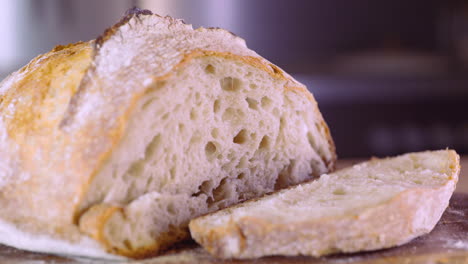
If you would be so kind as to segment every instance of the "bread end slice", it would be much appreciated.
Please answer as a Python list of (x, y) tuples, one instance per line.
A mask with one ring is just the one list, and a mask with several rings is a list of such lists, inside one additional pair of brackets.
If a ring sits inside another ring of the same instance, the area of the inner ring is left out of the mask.
[(418, 236), (428, 233), (432, 230), (444, 211), (455, 188), (460, 168), (458, 155), (452, 150), (441, 150), (407, 154), (396, 157), (384, 159), (374, 159), (328, 175), (324, 175), (318, 180), (300, 185), (192, 220), (189, 225), (192, 237), (214, 256), (225, 258), (253, 258), (270, 255), (300, 255), (321, 256), (336, 253), (366, 251), (391, 247), (403, 244)]

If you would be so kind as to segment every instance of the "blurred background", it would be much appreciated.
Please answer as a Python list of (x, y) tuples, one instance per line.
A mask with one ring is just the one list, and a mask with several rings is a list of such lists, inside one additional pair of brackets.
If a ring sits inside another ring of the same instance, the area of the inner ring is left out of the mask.
[(54, 45), (93, 39), (118, 20), (126, 9), (135, 6), (149, 9), (156, 13), (181, 18), (197, 27), (202, 26), (216, 26), (225, 28), (246, 39), (248, 46), (287, 71), (309, 87), (315, 96), (336, 142), (338, 155), (343, 158), (391, 155), (404, 152), (449, 147), (468, 155), (468, 1), (464, 0), (352, 0), (294, 0), (79, 0), (0, 0), (2, 11), (0, 18), (0, 75), (1, 79), (39, 54), (49, 51)]

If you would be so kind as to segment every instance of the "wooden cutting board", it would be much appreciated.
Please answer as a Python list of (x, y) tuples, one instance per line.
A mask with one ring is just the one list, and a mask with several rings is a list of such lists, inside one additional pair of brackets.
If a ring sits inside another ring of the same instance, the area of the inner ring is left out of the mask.
[[(342, 263), (468, 263), (468, 193), (455, 193), (451, 200), (450, 205), (435, 228), (431, 233), (416, 239), (405, 245), (390, 249), (364, 253), (340, 255), (322, 258), (304, 257), (270, 257), (247, 261), (225, 260), (215, 259), (194, 243), (187, 243), (159, 257), (139, 261), (117, 262), (118, 263), (138, 263), (151, 264), (174, 263), (254, 263), (258, 264), (269, 263), (317, 263), (326, 264), (331, 263), (335, 264)], [(107, 261), (84, 259), (74, 259), (27, 252), (0, 245), (0, 263), (65, 263), (69, 264), (76, 263), (110, 263)]]

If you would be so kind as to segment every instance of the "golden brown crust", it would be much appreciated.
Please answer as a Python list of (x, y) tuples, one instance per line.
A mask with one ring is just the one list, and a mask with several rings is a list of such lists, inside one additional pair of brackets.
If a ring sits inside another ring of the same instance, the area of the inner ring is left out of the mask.
[[(48, 106), (57, 102), (47, 100), (57, 100), (50, 97), (51, 93), (65, 93), (64, 89), (69, 89), (72, 96), (76, 91), (77, 87), (75, 83), (76, 79), (71, 79), (62, 87), (55, 87), (51, 84), (60, 74), (77, 65), (62, 63), (67, 60), (76, 61), (81, 56), (86, 60), (90, 56), (91, 48), (88, 42), (80, 42), (73, 44), (57, 46), (49, 52), (39, 56), (34, 59), (26, 66), (19, 70), (17, 74), (22, 76), (5, 93), (1, 95), (0, 112), (4, 114), (10, 112), (6, 107), (11, 107), (13, 102), (15, 109), (8, 117), (6, 124), (10, 136), (18, 136), (28, 131), (38, 129), (47, 125), (54, 125), (55, 123), (51, 124), (51, 121), (57, 122), (57, 119), (49, 120), (51, 115), (46, 111), (54, 111)], [(21, 103), (15, 103), (18, 98), (22, 98)], [(22, 101), (29, 98), (31, 100)], [(78, 77), (78, 81), (82, 79)], [(45, 119), (50, 122), (45, 122)]]
[(106, 204), (98, 204), (93, 206), (86, 211), (81, 217), (79, 223), (79, 227), (82, 232), (88, 235), (104, 244), (109, 248), (110, 246), (108, 242), (105, 238), (103, 232), (105, 224), (109, 219), (116, 211), (121, 212), (123, 208)]
[[(91, 62), (92, 42), (79, 42), (79, 43), (56, 47), (51, 51), (34, 59), (27, 65), (3, 81), (0, 85), (2, 91), (0, 107), (2, 125), (9, 141), (4, 146), (0, 141), (0, 148), (8, 149), (8, 156), (2, 156), (2, 161), (12, 159), (17, 168), (8, 168), (25, 175), (24, 181), (18, 181), (19, 175), (11, 176), (11, 181), (4, 183), (0, 188), (3, 209), (0, 213), (1, 217), (8, 219), (15, 217), (26, 221), (30, 218), (43, 219), (31, 225), (33, 229), (46, 230), (53, 232), (66, 233), (72, 211), (64, 201), (74, 201), (79, 177), (71, 179), (67, 184), (62, 186), (64, 180), (56, 177), (60, 172), (68, 170), (67, 165), (56, 158), (60, 156), (60, 152), (70, 139), (57, 128), (70, 99), (77, 90), (80, 81)], [(48, 226), (47, 221), (52, 221), (55, 226)], [(38, 227), (42, 221), (44, 226)], [(55, 185), (60, 188), (50, 188)], [(47, 206), (51, 208), (46, 211)]]
[[(158, 255), (163, 250), (170, 248), (171, 244), (182, 240), (182, 238), (186, 238), (188, 234), (188, 230), (180, 230), (174, 229), (159, 235), (157, 240), (155, 240), (153, 244), (149, 244), (142, 247), (134, 248), (128, 245), (127, 247), (119, 247), (112, 244), (112, 238), (107, 237), (105, 230), (107, 224), (115, 218), (119, 221), (120, 220), (125, 217), (125, 211), (121, 207), (104, 204), (100, 204), (93, 206), (82, 215), (79, 221), (79, 227), (82, 232), (90, 236), (101, 243), (105, 247), (108, 252), (127, 257), (136, 259), (140, 259)], [(122, 228), (126, 228), (123, 225)]]

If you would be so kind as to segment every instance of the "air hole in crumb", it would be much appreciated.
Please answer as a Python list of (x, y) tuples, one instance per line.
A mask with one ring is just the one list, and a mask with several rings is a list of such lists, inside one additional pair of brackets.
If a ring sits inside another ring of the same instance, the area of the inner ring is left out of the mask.
[(164, 120), (168, 119), (169, 115), (169, 113), (166, 113), (162, 116), (162, 120)]
[(176, 167), (174, 166), (175, 167), (171, 167), (170, 171), (170, 175), (171, 179), (174, 179), (176, 175)]
[(149, 85), (147, 89), (145, 90), (145, 94), (153, 93), (154, 92), (161, 89), (162, 88), (166, 85), (166, 81), (156, 81)]
[(195, 108), (192, 108), (190, 112), (190, 119), (193, 120), (197, 120), (198, 116), (198, 114)]
[(333, 191), (334, 196), (335, 195), (345, 195), (346, 193), (346, 191), (344, 189), (340, 188), (336, 189)]
[(254, 132), (250, 134), (250, 136), (254, 141), (257, 137), (257, 134), (258, 133)]
[(156, 99), (157, 98), (151, 98), (147, 100), (142, 106), (142, 110), (144, 110), (153, 103)]
[(252, 89), (255, 89), (259, 87), (254, 83), (252, 83), (248, 86)]
[(159, 145), (160, 145), (161, 141), (161, 136), (160, 134), (156, 134), (151, 141), (147, 146), (145, 150), (145, 159), (147, 159), (153, 157), (154, 154)]
[(246, 142), (248, 138), (247, 130), (243, 129), (239, 131), (237, 135), (233, 138), (233, 142), (237, 144), (242, 144)]
[(277, 154), (273, 156), (272, 160), (275, 162), (279, 161), (279, 157)]
[(286, 122), (284, 117), (281, 117), (280, 120), (280, 129), (279, 130), (281, 131), (283, 129), (286, 124), (285, 125)]
[(242, 180), (244, 179), (246, 175), (244, 174), (246, 173), (240, 173), (239, 175), (238, 173), (237, 179)]
[(214, 113), (218, 113), (219, 112), (221, 107), (220, 104), (220, 100), (218, 99), (214, 101), (213, 106), (213, 111)]
[(178, 127), (180, 132), (184, 132), (185, 130), (185, 125), (183, 123), (179, 123)]
[(254, 74), (252, 72), (248, 72), (245, 76), (248, 77), (250, 77)]
[(172, 215), (175, 215), (176, 213), (176, 211), (173, 203), (169, 202), (171, 203), (168, 203), (167, 208), (167, 212)]
[(293, 183), (294, 171), (295, 166), (296, 168), (296, 162), (293, 158), (291, 161), (290, 159), (290, 164), (284, 167), (280, 172), (276, 180), (274, 188), (275, 190), (282, 189), (289, 186)]
[(422, 181), (420, 180), (414, 180), (413, 183), (421, 185), (419, 184), (422, 184)]
[(246, 102), (247, 102), (250, 109), (258, 110), (258, 102), (255, 100), (251, 98), (246, 98)]
[(217, 138), (219, 135), (219, 129), (217, 128), (213, 128), (211, 131), (211, 135), (213, 138)]
[(139, 188), (136, 185), (135, 181), (133, 181), (128, 188), (127, 188), (125, 197), (123, 201), (124, 202), (128, 202), (134, 199), (134, 198), (139, 192), (141, 188)]
[(240, 169), (247, 168), (248, 164), (248, 161), (246, 157), (244, 155), (239, 161), (239, 162), (236, 166), (236, 168)]
[(242, 85), (242, 81), (240, 79), (236, 78), (228, 77), (226, 77), (220, 80), (220, 85), (223, 90), (228, 91), (236, 91), (240, 90)]
[(153, 181), (153, 177), (149, 176), (151, 177), (148, 177), (147, 181), (146, 186), (151, 186), (151, 185)]
[(312, 149), (316, 150), (317, 147), (315, 139), (312, 133), (309, 131), (307, 134), (307, 138), (310, 145)]
[(214, 74), (216, 70), (214, 66), (210, 64), (208, 64), (205, 68), (205, 72), (209, 74)]
[(315, 123), (315, 128), (316, 126), (317, 131), (321, 132), (321, 130), (322, 130), (320, 125), (318, 124), (320, 123)]
[(201, 96), (199, 92), (196, 92), (195, 95), (195, 99), (196, 101), (200, 101), (201, 97)]
[(264, 96), (261, 100), (261, 104), (262, 108), (269, 109), (272, 105), (272, 100), (269, 98), (265, 96), (265, 98)]
[(128, 170), (127, 174), (131, 175), (135, 177), (140, 177), (138, 176), (142, 175), (143, 171), (145, 167), (144, 162), (144, 160), (138, 160), (132, 164)]
[(216, 145), (212, 142), (211, 141), (207, 143), (205, 147), (205, 152), (207, 156), (212, 156), (217, 150), (217, 149)]
[(192, 196), (196, 197), (200, 195), (201, 194), (207, 194), (211, 193), (211, 191), (214, 186), (214, 184), (212, 180), (205, 180), (207, 181), (203, 181), (198, 188), (198, 192), (194, 194), (192, 194)]
[(265, 135), (262, 139), (259, 146), (259, 149), (269, 149), (270, 145), (270, 143), (271, 141), (269, 136)]
[(278, 176), (275, 183), (274, 188), (276, 190), (282, 189), (288, 186), (289, 184), (289, 179), (287, 174), (283, 172), (281, 172)]
[(230, 185), (228, 180), (227, 178), (223, 178), (218, 186), (218, 187), (215, 188), (212, 193), (213, 197), (213, 202), (218, 202), (223, 200), (228, 199), (233, 197), (235, 190), (234, 191), (233, 186)]

